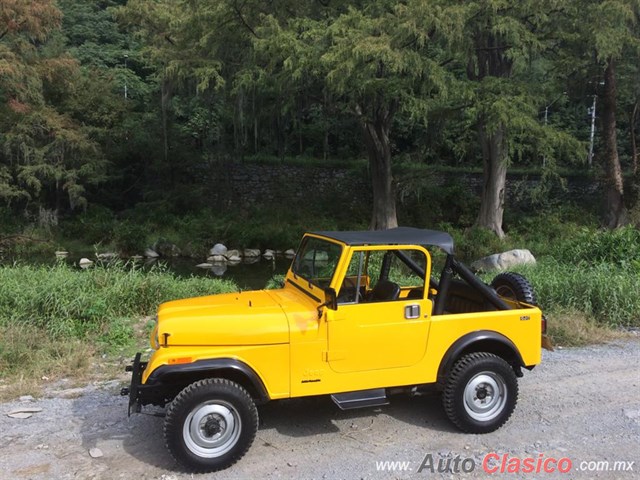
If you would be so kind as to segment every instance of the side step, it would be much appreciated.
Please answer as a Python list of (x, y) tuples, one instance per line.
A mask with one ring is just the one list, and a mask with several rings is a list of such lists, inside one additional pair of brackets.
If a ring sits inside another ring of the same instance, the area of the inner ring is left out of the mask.
[(348, 392), (331, 395), (331, 397), (335, 404), (342, 410), (346, 410), (364, 407), (380, 406), (389, 404), (386, 394), (386, 391), (383, 387), (378, 389), (374, 389)]

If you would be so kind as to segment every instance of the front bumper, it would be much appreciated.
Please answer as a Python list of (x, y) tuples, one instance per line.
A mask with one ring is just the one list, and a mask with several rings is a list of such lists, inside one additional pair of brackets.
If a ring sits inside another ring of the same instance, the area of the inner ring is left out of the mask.
[(121, 396), (129, 396), (128, 415), (130, 416), (132, 412), (139, 413), (141, 410), (142, 403), (139, 401), (140, 387), (142, 379), (142, 375), (147, 365), (147, 362), (141, 362), (141, 353), (137, 353), (131, 365), (126, 366), (124, 371), (132, 372), (132, 376), (130, 386), (127, 388), (122, 388), (120, 392)]

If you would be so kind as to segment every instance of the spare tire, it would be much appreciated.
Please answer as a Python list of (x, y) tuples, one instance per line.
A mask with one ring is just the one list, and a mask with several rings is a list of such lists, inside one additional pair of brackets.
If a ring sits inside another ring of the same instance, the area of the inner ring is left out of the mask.
[(493, 280), (490, 285), (496, 292), (499, 296), (509, 299), (515, 300), (533, 305), (537, 304), (536, 297), (531, 283), (523, 276), (517, 273), (511, 272), (505, 272), (497, 275)]

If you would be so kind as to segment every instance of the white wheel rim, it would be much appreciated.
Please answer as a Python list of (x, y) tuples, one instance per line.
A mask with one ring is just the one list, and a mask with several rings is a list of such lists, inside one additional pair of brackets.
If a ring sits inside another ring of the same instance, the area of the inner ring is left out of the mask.
[(217, 400), (203, 403), (199, 405), (190, 412), (183, 425), (183, 437), (186, 447), (197, 456), (205, 458), (213, 458), (221, 456), (229, 452), (237, 442), (241, 432), (241, 420), (238, 412), (235, 407), (224, 401)]
[(463, 401), (466, 412), (474, 420), (482, 422), (487, 422), (496, 418), (503, 410), (507, 401), (507, 390), (506, 385), (502, 377), (493, 372), (485, 371), (477, 374), (469, 380), (464, 390), (464, 397)]

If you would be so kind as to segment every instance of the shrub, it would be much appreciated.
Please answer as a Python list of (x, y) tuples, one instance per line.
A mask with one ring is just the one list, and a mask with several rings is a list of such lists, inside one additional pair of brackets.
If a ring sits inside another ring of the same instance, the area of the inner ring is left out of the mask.
[(594, 265), (602, 263), (607, 263), (624, 267), (630, 266), (640, 272), (640, 230), (631, 226), (619, 229), (595, 231), (587, 228), (582, 228), (575, 233), (572, 238), (558, 243), (551, 249), (551, 253), (558, 261), (572, 264), (579, 263), (589, 265)]
[(640, 327), (640, 272), (622, 268), (614, 264), (604, 263), (594, 265), (576, 264), (563, 264), (551, 258), (540, 259), (536, 266), (522, 266), (514, 269), (527, 277), (533, 285), (542, 308), (554, 311), (571, 310), (584, 313), (601, 325)]

